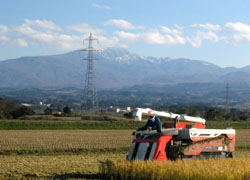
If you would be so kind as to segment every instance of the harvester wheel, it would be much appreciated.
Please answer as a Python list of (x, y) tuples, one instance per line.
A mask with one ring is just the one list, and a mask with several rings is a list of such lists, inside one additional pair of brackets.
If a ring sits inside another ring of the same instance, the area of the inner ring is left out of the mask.
[(232, 152), (227, 152), (226, 154), (226, 158), (233, 158), (233, 156)]

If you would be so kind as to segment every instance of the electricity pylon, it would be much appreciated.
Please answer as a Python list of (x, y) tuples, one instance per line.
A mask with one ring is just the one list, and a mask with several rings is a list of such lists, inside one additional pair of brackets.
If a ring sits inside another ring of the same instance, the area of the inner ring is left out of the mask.
[(94, 60), (96, 60), (94, 57), (94, 51), (100, 51), (100, 49), (97, 49), (93, 47), (93, 41), (98, 41), (98, 39), (93, 38), (92, 33), (90, 33), (90, 36), (86, 39), (84, 39), (90, 43), (87, 44), (89, 44), (88, 48), (82, 50), (88, 52), (88, 55), (86, 59), (84, 60), (87, 60), (87, 66), (85, 80), (84, 88), (82, 105), (81, 106), (82, 114), (84, 114), (84, 112), (93, 111), (98, 109), (98, 102), (96, 88), (95, 81), (94, 64)]

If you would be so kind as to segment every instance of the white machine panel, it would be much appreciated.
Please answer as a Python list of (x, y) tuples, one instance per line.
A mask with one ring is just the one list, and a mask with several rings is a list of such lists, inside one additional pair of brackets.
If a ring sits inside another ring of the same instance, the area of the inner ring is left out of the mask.
[(157, 145), (156, 141), (155, 143), (153, 143), (150, 154), (148, 160), (153, 160), (153, 159)]
[(135, 160), (144, 160), (147, 150), (147, 149), (149, 145), (149, 143), (140, 143), (139, 146), (138, 151), (136, 155)]
[(199, 129), (193, 128), (191, 129), (185, 129), (179, 130), (179, 134), (178, 135), (179, 139), (188, 139), (204, 137), (208, 138), (212, 138), (217, 137), (223, 134), (234, 134), (235, 136), (235, 130), (233, 129)]
[(127, 158), (129, 160), (133, 159), (132, 158), (132, 157), (136, 143), (132, 143), (132, 144), (130, 148), (129, 154)]
[(194, 137), (216, 137), (222, 134), (235, 134), (235, 130), (233, 129), (197, 129), (193, 128), (195, 129), (190, 129), (189, 132), (191, 138)]

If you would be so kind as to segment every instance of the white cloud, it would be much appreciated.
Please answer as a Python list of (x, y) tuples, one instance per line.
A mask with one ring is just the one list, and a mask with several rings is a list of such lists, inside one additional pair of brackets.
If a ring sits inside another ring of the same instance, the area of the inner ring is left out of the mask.
[(8, 37), (4, 36), (0, 36), (0, 44), (6, 44), (4, 43), (8, 42), (9, 38), (8, 40)]
[(203, 40), (206, 40), (214, 42), (214, 43), (219, 41), (220, 38), (215, 33), (211, 31), (206, 32), (202, 32), (198, 31), (196, 34), (196, 36), (192, 37), (193, 38), (187, 37), (187, 41), (194, 47), (201, 47)]
[(50, 32), (45, 32), (34, 30), (33, 28), (26, 24), (24, 24), (16, 28), (16, 31), (19, 33), (23, 36), (30, 39), (31, 40), (36, 40), (45, 42), (49, 42), (50, 41), (54, 38), (52, 33)]
[(33, 29), (33, 28), (26, 24), (24, 24), (15, 29), (17, 32), (21, 34), (21, 36), (28, 40), (30, 43), (42, 46), (44, 46), (56, 49), (67, 50), (73, 50), (81, 48), (83, 48), (82, 41), (83, 39), (87, 38), (90, 32), (92, 32), (97, 39), (101, 42), (101, 46), (104, 47), (110, 47), (115, 46), (118, 42), (119, 41), (116, 37), (110, 38), (104, 37), (106, 36), (102, 36), (99, 34), (105, 34), (105, 32), (104, 31), (100, 29), (94, 28), (87, 24), (83, 24), (68, 26), (67, 29), (72, 30), (83, 33), (83, 35), (69, 35), (62, 33), (55, 32), (49, 31), (41, 31)]
[(14, 32), (21, 37), (23, 38), (14, 41), (12, 41), (24, 47), (29, 45), (27, 44), (31, 44), (48, 47), (56, 49), (68, 50), (72, 50), (76, 48), (80, 48), (81, 43), (77, 43), (77, 41), (81, 42), (81, 37), (80, 37), (73, 35), (68, 35), (56, 32), (43, 30), (36, 30), (33, 28), (31, 23), (26, 23), (28, 24), (23, 24), (13, 29)]
[(17, 45), (23, 47), (27, 47), (28, 45), (28, 43), (23, 39), (15, 39), (15, 41), (14, 39), (12, 43), (15, 45)]
[(134, 42), (138, 41), (138, 39), (140, 36), (140, 34), (135, 34), (122, 31), (118, 31), (114, 33), (119, 36), (121, 38), (129, 42)]
[[(24, 24), (9, 27), (1, 26), (1, 30), (8, 30), (7, 36), (0, 36), (0, 44), (3, 45), (8, 44), (22, 47), (26, 47), (30, 45), (41, 47), (41, 46), (54, 49), (65, 50), (73, 50), (77, 49), (82, 48), (82, 41), (84, 37), (72, 34), (68, 34), (62, 33), (64, 31), (58, 31), (59, 27), (54, 23), (50, 21), (45, 21), (37, 20), (33, 21), (26, 19)], [(108, 44), (112, 44), (110, 40), (106, 38), (105, 40)], [(77, 26), (72, 26), (72, 30), (74, 29), (80, 31), (80, 29), (77, 29)], [(100, 30), (96, 30), (93, 32), (103, 32)], [(91, 27), (86, 24), (85, 29), (87, 31), (86, 27)]]
[(23, 39), (19, 39), (21, 38), (15, 39), (11, 39), (5, 36), (0, 36), (0, 45), (11, 45), (23, 47), (25, 47), (29, 44)]
[[(231, 22), (227, 22), (224, 27), (217, 24), (193, 24), (192, 27), (197, 27), (202, 28), (208, 30), (208, 32), (197, 32), (197, 33), (196, 37), (190, 38), (188, 38), (188, 41), (195, 47), (200, 47), (202, 43), (203, 40), (208, 40), (214, 42), (218, 42), (219, 40), (223, 40), (224, 42), (236, 45), (237, 44), (245, 43), (249, 43), (250, 41), (250, 25), (239, 22), (234, 22), (236, 23)], [(215, 34), (215, 32), (219, 33), (220, 34)]]
[(249, 34), (250, 32), (250, 25), (244, 24), (240, 22), (235, 23), (229, 22), (227, 23), (226, 23), (225, 27), (229, 29), (227, 30), (233, 31), (231, 32), (242, 33)]
[(143, 43), (154, 44), (165, 45), (163, 44), (170, 45), (181, 44), (185, 44), (185, 39), (179, 35), (172, 35), (165, 33), (160, 33), (159, 31), (155, 30), (150, 30), (150, 31), (143, 33), (130, 33), (122, 31), (115, 32), (115, 33), (122, 41), (136, 43)]
[(219, 41), (219, 37), (216, 35), (217, 34), (211, 31), (207, 32), (199, 32), (198, 35), (199, 36), (203, 39), (209, 40), (213, 42), (218, 42)]
[(56, 30), (60, 31), (62, 29), (54, 23), (55, 22), (44, 20), (33, 20), (25, 19), (24, 21), (26, 22), (24, 23), (30, 26), (34, 26), (50, 30)]
[(117, 46), (122, 46), (122, 44), (119, 44), (119, 39), (116, 37), (109, 38), (102, 36), (98, 36), (97, 34), (96, 38), (100, 41), (98, 42), (101, 42), (101, 45), (103, 48)]
[(177, 35), (175, 36), (176, 42), (179, 42), (176, 44), (182, 44), (182, 45), (186, 44), (186, 39), (183, 37), (179, 35)]
[(8, 28), (7, 26), (0, 25), (0, 32), (3, 33), (7, 33), (9, 29)]
[(171, 29), (165, 26), (160, 26), (160, 27), (162, 30), (163, 31), (166, 33), (173, 34), (181, 34), (181, 32), (175, 29)]
[[(0, 45), (8, 45), (24, 47), (35, 46), (63, 50), (73, 50), (83, 48), (82, 40), (88, 37), (90, 32), (100, 41), (100, 45), (94, 45), (102, 48), (115, 46), (126, 47), (133, 43), (138, 43), (154, 45), (186, 45), (187, 43), (196, 48), (201, 47), (204, 42), (206, 41), (214, 43), (223, 42), (234, 44), (246, 43), (250, 43), (250, 25), (239, 22), (234, 23), (230, 22), (227, 23), (223, 26), (216, 24), (200, 24), (190, 25), (197, 28), (190, 28), (190, 26), (183, 28), (177, 24), (173, 25), (175, 28), (171, 28), (164, 26), (158, 26), (154, 28), (148, 28), (140, 26), (136, 26), (127, 21), (119, 19), (112, 19), (107, 21), (104, 25), (113, 25), (117, 27), (116, 31), (107, 33), (104, 30), (97, 28), (85, 23), (67, 26), (66, 29), (62, 29), (52, 21), (42, 20), (33, 20), (25, 19), (23, 24), (19, 25), (9, 25), (11, 26), (0, 25)], [(130, 30), (137, 30), (134, 32), (128, 31)], [(108, 35), (112, 33), (112, 37)], [(120, 28), (125, 29), (127, 30), (121, 30)]]
[(237, 34), (233, 35), (233, 43), (246, 43), (250, 42), (250, 34)]
[(73, 30), (77, 32), (89, 34), (89, 33), (98, 34), (102, 34), (106, 33), (102, 30), (97, 28), (92, 27), (89, 25), (85, 23), (81, 24), (68, 26), (68, 29)]
[(144, 27), (142, 26), (135, 26), (129, 22), (125, 20), (119, 19), (111, 19), (104, 23), (106, 25), (113, 25), (120, 28), (125, 29), (132, 29), (130, 30), (135, 29), (144, 29)]
[(113, 9), (109, 6), (107, 5), (102, 6), (105, 8), (103, 9), (109, 10)]
[(192, 38), (188, 37), (187, 36), (187, 41), (194, 47), (198, 48), (201, 47), (202, 41), (201, 37), (197, 36)]
[(27, 34), (31, 34), (35, 33), (35, 29), (34, 31), (30, 26), (26, 24), (22, 24), (22, 25), (16, 27), (11, 30), (18, 33)]
[(178, 29), (182, 30), (183, 28), (184, 27), (177, 25), (179, 24), (174, 24), (174, 26)]
[(224, 26), (227, 28), (226, 30), (231, 33), (232, 33), (232, 36), (228, 38), (227, 37), (227, 42), (229, 42), (233, 44), (248, 43), (250, 42), (250, 25), (239, 22), (234, 23), (230, 22), (229, 22)]
[[(21, 25), (17, 26), (13, 26), (9, 28), (5, 26), (1, 26), (5, 31), (8, 30), (8, 36), (11, 38), (4, 42), (7, 43), (24, 47), (31, 45), (41, 46), (55, 49), (68, 50), (72, 50), (82, 48), (82, 40), (88, 36), (91, 31), (99, 40), (101, 47), (123, 46), (124, 47), (131, 43), (144, 43), (148, 44), (169, 45), (185, 45), (187, 41), (195, 47), (200, 47), (203, 40), (207, 40), (215, 42), (220, 38), (212, 31), (206, 32), (201, 32), (197, 33), (195, 37), (191, 38), (187, 38), (183, 36), (182, 28), (178, 25), (173, 25), (176, 27), (172, 29), (165, 26), (160, 26), (155, 29), (147, 29), (141, 26), (136, 26), (127, 21), (119, 19), (112, 19), (107, 21), (104, 25), (114, 25), (120, 28), (129, 30), (134, 29), (140, 30), (140, 32), (134, 33), (123, 31), (115, 31), (113, 37), (108, 37), (102, 29), (97, 28), (93, 27), (88, 24), (84, 23), (76, 25), (71, 25), (67, 27), (67, 34), (57, 26), (54, 22), (45, 20), (33, 20), (25, 19), (25, 23)], [(81, 35), (75, 35), (73, 31), (81, 33)], [(17, 39), (10, 39), (14, 37)]]
[(185, 44), (186, 42), (185, 38), (183, 37), (182, 36), (182, 32), (176, 29), (171, 29), (165, 26), (160, 26), (161, 30), (165, 33), (165, 35), (169, 42), (173, 42), (170, 44)]
[(107, 10), (111, 10), (112, 8), (110, 6), (106, 5), (101, 5), (96, 3), (92, 3), (92, 6), (96, 8), (101, 8), (102, 10), (102, 8)]
[[(40, 25), (38, 26), (44, 28), (37, 29), (38, 24), (39, 20), (36, 20), (36, 23), (32, 21), (25, 20), (25, 23), (21, 25), (12, 28), (11, 31), (12, 35), (19, 37), (21, 37), (16, 40), (11, 40), (11, 44), (20, 46), (25, 47), (32, 44), (34, 45), (47, 47), (55, 49), (64, 50), (73, 50), (77, 49), (82, 48), (82, 40), (89, 35), (90, 31), (95, 35), (102, 34), (106, 34), (102, 29), (94, 28), (87, 24), (72, 25), (67, 27), (68, 30), (74, 30), (70, 32), (73, 33), (73, 31), (84, 33), (80, 35), (69, 34), (61, 33), (64, 31), (58, 31), (57, 32), (58, 28), (52, 28), (54, 27), (58, 27), (55, 23), (54, 26)], [(104, 47), (108, 47), (114, 45), (118, 40), (114, 38), (110, 39), (102, 36), (97, 36), (100, 37), (100, 40), (103, 40), (102, 44)]]
[(222, 29), (222, 27), (220, 25), (216, 24), (194, 24), (190, 26), (195, 27), (199, 27), (207, 30), (214, 31), (221, 31)]
[(149, 32), (141, 34), (141, 40), (147, 43), (152, 44), (166, 44), (168, 42), (170, 43), (171, 42), (169, 38), (166, 42), (166, 38), (167, 38), (169, 37), (164, 37), (163, 35), (156, 31), (152, 31), (150, 32)]

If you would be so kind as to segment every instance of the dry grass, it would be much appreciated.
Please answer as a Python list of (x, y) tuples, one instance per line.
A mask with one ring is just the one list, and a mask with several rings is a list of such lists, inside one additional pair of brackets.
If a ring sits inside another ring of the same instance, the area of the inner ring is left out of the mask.
[(0, 150), (16, 150), (25, 149), (29, 150), (52, 149), (68, 149), (91, 148), (113, 148), (126, 147), (130, 146), (132, 139), (132, 130), (0, 130)]

